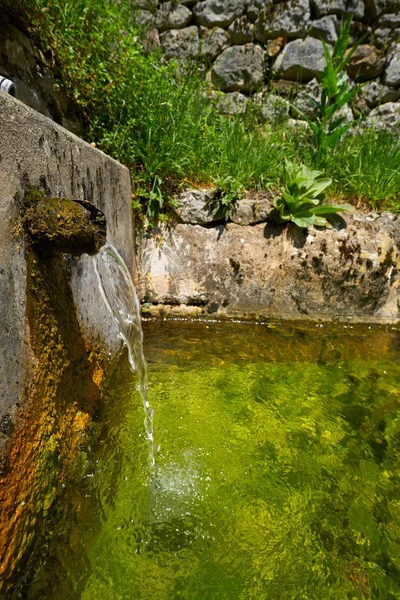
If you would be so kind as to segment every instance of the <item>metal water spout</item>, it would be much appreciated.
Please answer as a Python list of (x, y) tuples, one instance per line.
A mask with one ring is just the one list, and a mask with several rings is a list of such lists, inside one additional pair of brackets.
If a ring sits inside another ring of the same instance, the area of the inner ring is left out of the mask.
[(0, 89), (5, 92), (14, 97), (16, 96), (16, 88), (14, 82), (9, 79), (5, 77), (1, 76), (0, 77)]

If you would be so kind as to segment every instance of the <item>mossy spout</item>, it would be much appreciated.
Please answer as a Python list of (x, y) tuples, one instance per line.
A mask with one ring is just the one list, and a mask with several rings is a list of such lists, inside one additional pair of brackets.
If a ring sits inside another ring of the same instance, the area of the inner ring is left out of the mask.
[(47, 198), (38, 190), (27, 192), (24, 202), (23, 222), (27, 232), (34, 244), (50, 252), (68, 253), (77, 256), (86, 253), (91, 255), (96, 254), (106, 242), (106, 220), (104, 215), (99, 209), (89, 202), (59, 198)]

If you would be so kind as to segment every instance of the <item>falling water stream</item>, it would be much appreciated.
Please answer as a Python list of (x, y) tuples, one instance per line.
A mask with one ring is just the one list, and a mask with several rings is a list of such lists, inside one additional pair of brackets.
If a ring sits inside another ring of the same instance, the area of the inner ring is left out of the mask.
[(138, 389), (142, 398), (144, 410), (144, 425), (149, 448), (149, 462), (152, 467), (155, 463), (153, 417), (153, 412), (148, 399), (148, 383), (147, 368), (143, 350), (143, 334), (141, 324), (139, 303), (134, 285), (129, 271), (124, 261), (113, 245), (107, 243), (94, 258), (95, 269), (98, 276), (101, 294), (109, 311), (113, 316), (118, 328), (119, 336), (128, 349), (129, 361), (132, 371), (137, 371), (139, 383)]

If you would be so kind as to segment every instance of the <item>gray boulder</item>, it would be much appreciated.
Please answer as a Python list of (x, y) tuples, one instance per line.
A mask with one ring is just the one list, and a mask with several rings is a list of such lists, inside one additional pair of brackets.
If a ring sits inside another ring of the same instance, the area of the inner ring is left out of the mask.
[(285, 99), (273, 94), (268, 94), (264, 99), (260, 93), (255, 99), (255, 103), (259, 105), (262, 119), (265, 123), (275, 125), (280, 125), (286, 122), (289, 117), (290, 107), (290, 103)]
[(376, 46), (384, 48), (386, 50), (388, 45), (392, 42), (396, 42), (400, 37), (400, 28), (393, 29), (389, 28), (376, 28), (373, 33), (374, 42)]
[(254, 25), (243, 15), (232, 22), (228, 29), (232, 45), (239, 45), (249, 43), (253, 41), (254, 37)]
[(219, 95), (217, 99), (217, 107), (220, 112), (224, 114), (228, 114), (232, 115), (241, 114), (245, 113), (247, 106), (248, 98), (239, 92), (231, 92), (233, 93), (223, 94)]
[(198, 24), (209, 28), (214, 27), (228, 27), (234, 19), (238, 17), (243, 13), (244, 7), (242, 0), (205, 0), (196, 4), (193, 11)]
[(325, 15), (334, 14), (341, 16), (351, 16), (358, 20), (363, 20), (365, 13), (365, 5), (363, 0), (310, 0), (316, 13), (317, 17), (321, 17)]
[(378, 131), (388, 131), (396, 135), (400, 135), (400, 103), (389, 102), (378, 107), (371, 111), (365, 122), (365, 127), (372, 128)]
[(282, 36), (293, 38), (305, 35), (310, 18), (310, 9), (309, 0), (290, 0), (284, 3), (275, 5), (273, 11), (269, 8), (265, 9), (261, 11), (255, 25), (255, 35), (257, 40), (263, 43), (267, 43), (267, 40)]
[(155, 23), (155, 17), (153, 13), (147, 10), (143, 9), (138, 9), (135, 13), (134, 17), (135, 19), (136, 24), (141, 27), (148, 28), (154, 27)]
[(273, 209), (273, 194), (269, 192), (258, 192), (253, 193), (248, 193), (245, 198), (238, 201), (236, 209), (230, 216), (232, 222), (243, 226), (256, 224), (267, 221), (269, 215)]
[(399, 7), (398, 0), (365, 0), (365, 16), (368, 22), (371, 22), (381, 15), (384, 14), (397, 11)]
[(391, 102), (396, 102), (400, 97), (400, 90), (396, 90), (387, 86), (383, 85), (376, 81), (369, 83), (362, 88), (362, 96), (365, 100), (367, 104), (370, 108), (373, 108), (380, 104)]
[(333, 45), (337, 40), (340, 27), (339, 18), (335, 15), (328, 15), (330, 16), (325, 16), (318, 20), (312, 21), (310, 28), (308, 32), (310, 36), (323, 40), (328, 43)]
[(247, 92), (258, 87), (263, 82), (264, 60), (264, 53), (261, 47), (251, 44), (247, 44), (242, 46), (233, 46), (224, 50), (215, 63), (211, 71), (211, 80), (214, 87), (226, 92), (239, 91), (243, 91)]
[(189, 23), (192, 17), (192, 12), (187, 7), (180, 4), (175, 5), (171, 2), (162, 3), (156, 15), (156, 27), (161, 31), (172, 29), (180, 29), (186, 27)]
[[(313, 121), (316, 118), (317, 112), (317, 107), (316, 102), (321, 101), (321, 86), (318, 81), (314, 78), (304, 86), (300, 90), (294, 102), (294, 106), (302, 113), (300, 116), (304, 115)], [(299, 113), (293, 109), (293, 115), (295, 118), (299, 118)]]
[(167, 59), (174, 57), (182, 59), (185, 59), (197, 56), (199, 49), (199, 39), (198, 28), (195, 26), (191, 26), (186, 28), (177, 30), (170, 30), (163, 32), (160, 36), (160, 41), (164, 54)]
[(400, 28), (400, 9), (399, 12), (395, 13), (386, 14), (380, 17), (374, 25), (377, 28), (386, 28), (393, 29)]
[(200, 27), (201, 43), (200, 41), (201, 54), (206, 57), (213, 62), (222, 52), (225, 48), (229, 46), (229, 34), (224, 29), (220, 28), (209, 29)]
[(143, 9), (150, 11), (154, 11), (157, 7), (159, 3), (158, 0), (134, 0), (134, 6)]
[(288, 43), (281, 54), (278, 57), (273, 67), (273, 73), (275, 77), (301, 82), (307, 82), (314, 78), (318, 78), (321, 76), (326, 64), (322, 42), (310, 36), (303, 40), (299, 39)]
[(201, 225), (209, 224), (217, 220), (217, 218), (211, 214), (210, 208), (212, 201), (212, 191), (194, 190), (191, 189), (180, 193), (175, 198), (175, 212), (183, 223)]
[(388, 61), (385, 72), (384, 77), (384, 81), (387, 85), (396, 87), (400, 85), (400, 43), (397, 43), (391, 50), (388, 55)]

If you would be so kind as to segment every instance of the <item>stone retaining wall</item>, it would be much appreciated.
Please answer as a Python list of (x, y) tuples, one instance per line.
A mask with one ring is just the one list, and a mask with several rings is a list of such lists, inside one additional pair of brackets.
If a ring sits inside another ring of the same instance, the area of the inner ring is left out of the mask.
[(249, 194), (240, 201), (229, 223), (223, 223), (209, 212), (210, 201), (209, 192), (189, 189), (177, 199), (177, 223), (173, 226), (162, 228), (157, 235), (144, 236), (142, 247), (142, 294), (146, 310), (153, 316), (169, 315), (230, 318), (338, 319), (356, 321), (396, 323), (400, 317), (400, 220), (392, 213), (346, 213), (335, 218), (333, 230), (311, 227), (307, 230), (274, 223), (269, 216), (272, 209), (272, 193)]
[(287, 96), (301, 108), (312, 112), (312, 102), (307, 100), (307, 95), (318, 96), (318, 85), (325, 63), (321, 39), (332, 45), (337, 40), (341, 19), (353, 16), (352, 33), (354, 41), (366, 32), (366, 38), (355, 53), (348, 68), (349, 78), (366, 84), (358, 100), (349, 108), (348, 116), (369, 115), (371, 125), (379, 124), (391, 129), (400, 123), (400, 1), (396, 0), (184, 0), (177, 1), (149, 0), (136, 0), (138, 22), (147, 28), (146, 43), (160, 46), (167, 58), (201, 60), (206, 66), (208, 79), (213, 88), (227, 94), (219, 99), (221, 111), (230, 113), (241, 112), (245, 109), (249, 95), (257, 91), (256, 102), (261, 105), (264, 120), (273, 123), (295, 115), (286, 100)]

